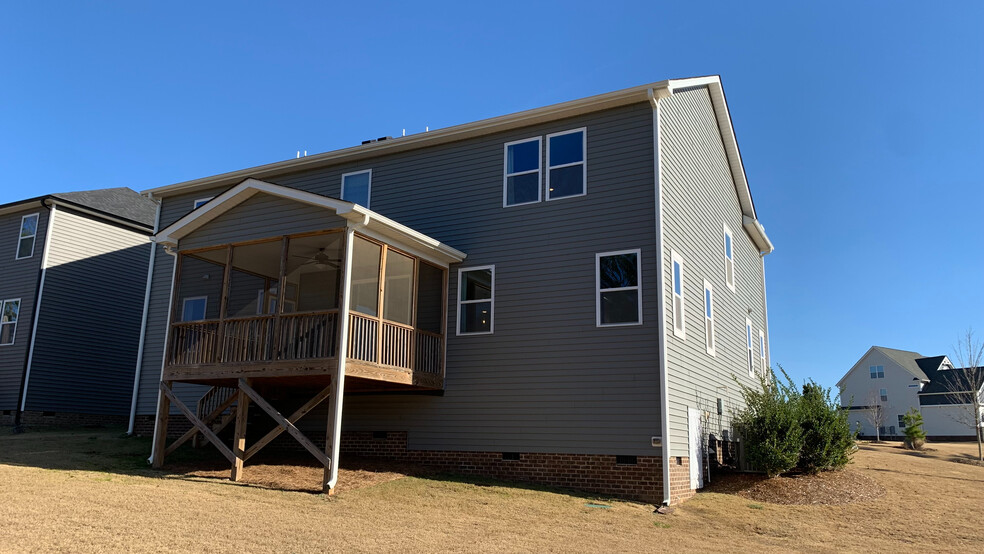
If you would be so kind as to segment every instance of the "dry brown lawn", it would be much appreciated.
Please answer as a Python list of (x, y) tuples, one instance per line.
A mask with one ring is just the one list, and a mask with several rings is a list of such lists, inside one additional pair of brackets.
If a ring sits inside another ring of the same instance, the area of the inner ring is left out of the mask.
[[(178, 456), (169, 473), (146, 469), (147, 441), (101, 430), (42, 432), (14, 435), (0, 433), (0, 552), (54, 552), (161, 551), (173, 552), (460, 551), (860, 551), (980, 551), (984, 546), (984, 467), (950, 461), (976, 455), (976, 444), (930, 444), (934, 450), (919, 455), (900, 449), (897, 443), (862, 444), (849, 471), (877, 483), (885, 492), (876, 499), (838, 505), (781, 505), (753, 500), (734, 492), (703, 492), (668, 515), (653, 514), (653, 506), (497, 483), (470, 481), (412, 471), (412, 477), (383, 467), (356, 466), (341, 476), (359, 484), (330, 497), (306, 492), (276, 490), (278, 470), (252, 465), (252, 484), (235, 484), (211, 476), (208, 466), (189, 474), (193, 461)], [(317, 473), (315, 469), (279, 469), (282, 481), (298, 483)]]

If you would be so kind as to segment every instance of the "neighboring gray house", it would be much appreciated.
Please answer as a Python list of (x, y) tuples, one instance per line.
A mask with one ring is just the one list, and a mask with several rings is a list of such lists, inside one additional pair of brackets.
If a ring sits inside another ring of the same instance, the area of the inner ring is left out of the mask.
[[(903, 415), (911, 409), (920, 411), (924, 420), (924, 429), (930, 439), (974, 439), (970, 393), (957, 384), (976, 382), (972, 387), (980, 398), (984, 399), (984, 372), (977, 371), (974, 378), (963, 380), (970, 370), (963, 368), (954, 368), (947, 356), (926, 357), (916, 352), (873, 346), (859, 360), (837, 383), (840, 393), (841, 405), (851, 411), (850, 421), (861, 437), (899, 439), (904, 435)], [(867, 416), (875, 406), (880, 406), (884, 414), (878, 433)], [(984, 422), (984, 414), (978, 414), (978, 421)]]
[(125, 422), (129, 411), (150, 254), (149, 237), (152, 233), (157, 203), (125, 187), (99, 190), (53, 194), (0, 205), (0, 351), (0, 424), (84, 423)]
[(335, 487), (339, 452), (396, 457), (466, 472), (670, 503), (686, 498), (702, 485), (708, 438), (731, 439), (729, 409), (742, 401), (734, 380), (753, 386), (769, 367), (764, 258), (773, 249), (755, 212), (719, 77), (665, 81), (411, 136), (368, 141), (358, 146), (148, 190), (160, 203), (155, 260), (131, 431), (155, 434), (153, 461), (159, 467), (165, 455), (200, 431), (229, 459), (237, 480), (247, 459), (285, 430), (325, 465), (325, 488)]

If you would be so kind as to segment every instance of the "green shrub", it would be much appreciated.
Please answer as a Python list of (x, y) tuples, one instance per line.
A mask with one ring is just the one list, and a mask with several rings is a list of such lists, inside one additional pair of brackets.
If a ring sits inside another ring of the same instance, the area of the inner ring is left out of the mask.
[(761, 386), (757, 389), (740, 385), (747, 408), (735, 414), (734, 425), (740, 433), (749, 462), (754, 466), (766, 472), (769, 477), (774, 477), (796, 467), (803, 445), (803, 430), (800, 424), (799, 395), (798, 389), (780, 366), (785, 381), (767, 382), (764, 378), (760, 378)]
[(848, 412), (830, 400), (830, 389), (826, 389), (810, 380), (803, 387), (803, 392), (800, 398), (800, 421), (803, 432), (803, 445), (797, 467), (809, 473), (838, 469), (844, 467), (850, 460), (850, 453), (855, 440), (855, 433), (851, 431)]
[(919, 450), (925, 444), (926, 434), (923, 428), (923, 417), (920, 412), (911, 407), (908, 412), (903, 415), (903, 421), (905, 425), (904, 433), (905, 439), (904, 443), (907, 448)]

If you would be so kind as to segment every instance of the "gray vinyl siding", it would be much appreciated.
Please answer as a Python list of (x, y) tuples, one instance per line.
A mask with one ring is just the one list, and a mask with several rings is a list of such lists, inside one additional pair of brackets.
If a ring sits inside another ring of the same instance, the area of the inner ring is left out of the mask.
[(296, 233), (345, 227), (346, 219), (330, 214), (327, 210), (278, 197), (258, 193), (219, 217), (181, 239), (179, 246), (181, 250), (187, 250), (217, 245), (254, 240)]
[[(456, 337), (457, 265), (450, 270), (446, 388), (443, 396), (377, 395), (346, 397), (344, 429), (406, 431), (412, 448), (430, 449), (656, 455), (650, 437), (660, 434), (656, 249), (652, 108), (643, 103), (515, 130), (266, 180), (331, 197), (340, 196), (341, 174), (362, 169), (373, 169), (371, 209), (468, 253), (460, 268), (495, 264), (495, 334)], [(549, 133), (587, 127), (587, 195), (509, 208), (502, 207), (503, 143), (536, 136), (545, 137)], [(643, 279), (643, 325), (599, 328), (595, 327), (595, 255), (601, 252), (640, 248)], [(162, 226), (186, 214), (194, 199), (222, 191), (215, 189), (165, 198), (162, 210)], [(156, 399), (142, 391), (141, 413), (152, 413)], [(159, 377), (160, 351), (144, 364), (156, 365)], [(149, 372), (141, 391), (156, 387)], [(303, 221), (304, 210), (290, 212)]]
[(107, 223), (58, 207), (51, 236), (33, 360), (26, 400), (26, 410), (122, 415), (129, 412), (150, 248), (147, 234)]
[[(906, 413), (910, 408), (920, 410), (919, 394), (919, 379), (881, 351), (877, 349), (870, 349), (852, 368), (841, 381), (841, 406), (867, 406), (878, 403), (885, 407), (884, 427), (896, 427), (897, 434), (901, 434), (898, 425), (898, 416)], [(864, 436), (875, 436), (875, 429), (868, 420), (867, 410), (853, 410), (850, 417), (853, 430), (857, 429), (860, 422), (860, 434)], [(874, 365), (881, 365), (884, 369), (884, 377), (871, 379), (869, 367)], [(888, 395), (888, 401), (882, 403), (877, 396), (881, 388), (886, 388)], [(942, 435), (926, 425), (925, 429), (931, 434)]]
[[(0, 289), (0, 300), (21, 298), (18, 321), (13, 345), (0, 346), (0, 410), (15, 410), (19, 408), (18, 401), (21, 379), (24, 371), (33, 322), (35, 296), (41, 268), (49, 211), (38, 202), (30, 207), (18, 212), (0, 215)], [(38, 227), (33, 256), (19, 260), (15, 260), (22, 216), (39, 213)]]
[[(662, 214), (663, 218), (666, 339), (670, 456), (689, 456), (688, 406), (712, 413), (709, 431), (716, 434), (730, 426), (729, 408), (742, 405), (740, 391), (733, 378), (746, 385), (757, 384), (747, 375), (745, 321), (746, 315), (752, 322), (754, 368), (757, 374), (761, 368), (758, 332), (765, 329), (763, 267), (758, 252), (742, 226), (742, 213), (707, 89), (701, 88), (676, 94), (660, 103)], [(671, 249), (679, 254), (684, 262), (685, 340), (673, 334)], [(715, 356), (707, 354), (704, 333), (704, 279), (710, 282), (713, 288), (716, 332)], [(724, 273), (724, 222), (732, 230), (736, 291), (728, 289)], [(717, 418), (717, 398), (721, 398), (725, 407), (724, 417)]]

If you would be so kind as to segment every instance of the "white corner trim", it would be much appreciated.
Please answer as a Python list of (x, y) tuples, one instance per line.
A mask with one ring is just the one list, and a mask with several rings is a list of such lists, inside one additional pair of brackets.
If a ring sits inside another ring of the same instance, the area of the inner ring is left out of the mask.
[(670, 484), (670, 446), (668, 384), (668, 369), (666, 353), (667, 336), (666, 323), (666, 282), (664, 265), (666, 252), (664, 242), (664, 233), (662, 211), (662, 163), (661, 150), (662, 138), (659, 126), (660, 122), (660, 98), (669, 96), (664, 91), (649, 89), (649, 95), (653, 109), (652, 117), (654, 144), (654, 169), (656, 237), (657, 253), (657, 271), (659, 283), (658, 304), (658, 331), (657, 335), (659, 343), (658, 365), (660, 384), (660, 421), (661, 443), (660, 452), (662, 463), (663, 501), (668, 505), (672, 499)]
[(53, 204), (48, 215), (47, 229), (44, 239), (43, 251), (41, 265), (41, 275), (39, 281), (36, 304), (33, 307), (33, 321), (27, 361), (25, 371), (23, 388), (20, 401), (20, 412), (25, 410), (33, 360), (34, 351), (41, 308), (47, 268), (57, 207)]
[[(132, 436), (135, 426), (135, 421), (145, 348), (149, 314), (149, 308), (157, 250), (155, 242), (149, 241), (150, 249), (146, 279), (144, 299), (135, 369), (127, 434)], [(148, 197), (156, 202), (154, 226), (155, 234), (159, 227), (162, 202), (151, 197)]]

